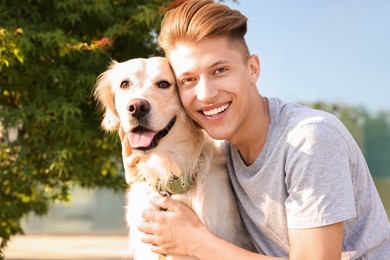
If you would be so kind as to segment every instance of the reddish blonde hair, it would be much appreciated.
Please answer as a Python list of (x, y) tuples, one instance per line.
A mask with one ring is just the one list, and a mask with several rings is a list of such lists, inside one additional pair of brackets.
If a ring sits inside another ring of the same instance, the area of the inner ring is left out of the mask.
[(230, 9), (228, 6), (214, 2), (210, 0), (190, 0), (182, 4), (178, 7), (167, 12), (161, 24), (161, 31), (158, 37), (158, 44), (168, 56), (170, 49), (174, 48), (177, 43), (195, 43), (207, 38), (220, 37), (228, 37), (229, 43), (233, 43), (235, 48), (242, 52), (245, 60), (249, 58), (249, 51), (244, 38), (247, 30), (247, 18), (237, 10)]

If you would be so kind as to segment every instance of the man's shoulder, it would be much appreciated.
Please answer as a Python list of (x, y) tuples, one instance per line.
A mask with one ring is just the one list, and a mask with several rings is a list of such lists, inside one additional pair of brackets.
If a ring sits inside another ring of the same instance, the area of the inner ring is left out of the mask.
[(286, 126), (289, 125), (294, 128), (297, 126), (301, 126), (309, 124), (320, 124), (322, 123), (332, 125), (337, 128), (342, 127), (342, 123), (337, 117), (332, 114), (328, 112), (312, 108), (308, 106), (302, 104), (291, 102), (285, 102), (280, 99), (274, 98), (269, 99), (270, 107), (270, 111), (271, 121), (273, 121)]

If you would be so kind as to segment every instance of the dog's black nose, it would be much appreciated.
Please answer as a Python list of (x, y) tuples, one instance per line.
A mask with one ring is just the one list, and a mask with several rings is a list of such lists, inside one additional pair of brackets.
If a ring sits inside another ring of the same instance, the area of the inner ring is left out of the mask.
[(151, 108), (150, 104), (147, 100), (141, 99), (134, 99), (130, 101), (128, 105), (128, 110), (133, 117), (137, 118), (141, 118), (149, 113)]

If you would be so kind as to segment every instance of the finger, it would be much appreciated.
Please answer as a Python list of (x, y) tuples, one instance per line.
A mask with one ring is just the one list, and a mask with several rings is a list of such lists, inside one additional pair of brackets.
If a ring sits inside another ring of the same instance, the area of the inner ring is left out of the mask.
[(153, 253), (159, 254), (162, 255), (166, 255), (168, 254), (168, 250), (167, 250), (163, 247), (162, 247), (159, 245), (155, 244), (151, 244), (150, 249)]
[(144, 221), (139, 224), (137, 228), (138, 228), (138, 230), (146, 234), (154, 234), (155, 231), (154, 224), (151, 222)]
[(151, 234), (143, 234), (141, 237), (141, 241), (148, 244), (153, 245), (158, 245), (156, 244), (157, 242), (156, 236), (155, 236)]
[(152, 199), (152, 204), (155, 209), (160, 209), (158, 210), (164, 209), (164, 211), (176, 212), (182, 205), (183, 204), (179, 202), (172, 199), (173, 198), (167, 197), (157, 196)]
[(156, 210), (163, 211), (167, 211), (167, 208), (163, 208), (159, 206), (155, 205), (157, 204), (152, 203), (160, 198), (160, 196), (156, 196), (152, 198), (151, 201), (151, 208)]
[(141, 217), (145, 219), (145, 222), (149, 222), (154, 223), (158, 222), (160, 223), (164, 221), (166, 212), (161, 211), (154, 209), (146, 209), (142, 212)]
[(150, 246), (150, 250), (154, 253), (162, 255), (178, 256), (182, 256), (187, 255), (185, 251), (179, 248), (171, 246), (161, 246), (157, 244), (151, 244)]

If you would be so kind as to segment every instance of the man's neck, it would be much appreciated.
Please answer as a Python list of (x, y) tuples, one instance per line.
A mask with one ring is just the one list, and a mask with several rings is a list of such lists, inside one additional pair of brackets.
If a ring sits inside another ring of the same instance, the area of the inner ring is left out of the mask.
[(240, 154), (242, 159), (247, 166), (252, 165), (260, 154), (266, 141), (267, 131), (270, 120), (268, 103), (267, 99), (259, 95), (259, 100), (256, 105), (248, 116), (248, 125), (244, 128), (246, 132), (241, 134), (242, 137), (239, 143), (235, 144)]

